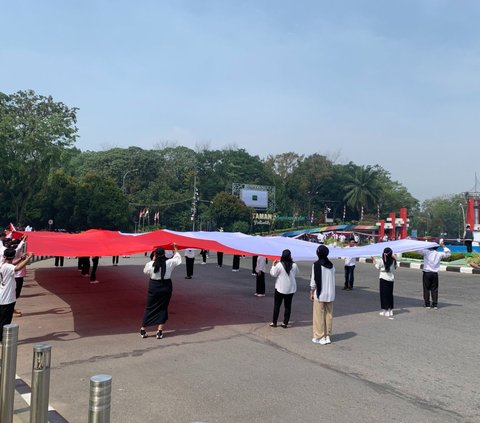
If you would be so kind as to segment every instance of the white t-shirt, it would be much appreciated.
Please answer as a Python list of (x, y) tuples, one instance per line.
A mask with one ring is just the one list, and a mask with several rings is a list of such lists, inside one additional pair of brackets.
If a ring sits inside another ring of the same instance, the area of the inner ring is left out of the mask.
[[(176, 252), (173, 257), (173, 258), (166, 260), (166, 271), (163, 279), (170, 279), (173, 269), (177, 266), (181, 264), (182, 260), (180, 253)], [(161, 280), (161, 271), (154, 273), (154, 261), (150, 261), (145, 265), (144, 269), (144, 273), (149, 276), (153, 280)]]
[(195, 258), (195, 249), (186, 249), (184, 254), (185, 254), (186, 259), (187, 258)]
[(424, 262), (423, 271), (428, 272), (438, 272), (440, 268), (440, 261), (444, 258), (450, 257), (451, 252), (448, 248), (444, 247), (444, 251), (440, 252), (435, 250), (422, 250), (418, 252), (424, 256)]
[(388, 272), (386, 271), (384, 263), (382, 258), (376, 258), (375, 256), (374, 260), (374, 264), (376, 268), (380, 270), (379, 278), (384, 280), (393, 282), (394, 280), (394, 273), (393, 273), (396, 268), (396, 262), (392, 263), (390, 267), (390, 271)]
[[(356, 264), (356, 258), (354, 257), (345, 257), (345, 266), (355, 266)], [(345, 247), (343, 248), (355, 248), (355, 246), (351, 246), (349, 245)]]
[(15, 269), (15, 265), (8, 263), (2, 263), (0, 266), (0, 305), (5, 305), (17, 302), (16, 301), (16, 292)]
[(291, 271), (288, 275), (280, 261), (276, 265), (271, 267), (270, 274), (271, 276), (276, 277), (275, 289), (280, 293), (285, 294), (291, 294), (296, 292), (297, 286), (295, 277), (298, 269), (296, 263), (293, 263)]
[(265, 272), (266, 268), (266, 257), (262, 256), (258, 256), (257, 261), (256, 267), (255, 269), (256, 273), (261, 272)]
[[(318, 299), (319, 302), (333, 302), (335, 299), (335, 266), (329, 269), (322, 266), (322, 289)], [(316, 285), (315, 278), (314, 269), (314, 265), (312, 265), (310, 288), (315, 289), (314, 298), (316, 301), (317, 299)]]

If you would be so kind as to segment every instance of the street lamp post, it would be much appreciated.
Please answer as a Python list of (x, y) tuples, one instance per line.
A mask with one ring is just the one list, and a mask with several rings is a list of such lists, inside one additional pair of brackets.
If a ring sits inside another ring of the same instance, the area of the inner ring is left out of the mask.
[(465, 210), (463, 204), (461, 203), (459, 203), (459, 207), (460, 207), (462, 211), (463, 225), (463, 230), (465, 230), (466, 226)]
[(121, 188), (124, 193), (126, 192), (125, 185), (125, 179), (127, 175), (131, 173), (136, 172), (139, 170), (137, 169), (131, 169), (133, 170), (129, 170), (123, 175), (122, 186)]
[(314, 196), (318, 195), (318, 191), (309, 191), (307, 192), (308, 198), (308, 212), (307, 221), (310, 222), (311, 220), (311, 203)]

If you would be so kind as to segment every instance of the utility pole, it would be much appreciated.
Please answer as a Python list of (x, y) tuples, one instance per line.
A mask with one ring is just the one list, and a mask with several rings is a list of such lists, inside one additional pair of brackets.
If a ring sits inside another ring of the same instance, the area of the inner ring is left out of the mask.
[(192, 227), (192, 231), (195, 231), (195, 224), (197, 208), (198, 196), (198, 190), (196, 186), (196, 174), (194, 177), (194, 185), (193, 190), (192, 205), (191, 209), (192, 215), (191, 214)]

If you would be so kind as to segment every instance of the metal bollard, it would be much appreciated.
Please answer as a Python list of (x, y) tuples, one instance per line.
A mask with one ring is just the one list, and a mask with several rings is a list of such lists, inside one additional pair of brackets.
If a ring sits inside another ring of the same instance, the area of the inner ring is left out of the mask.
[(90, 378), (90, 389), (89, 408), (88, 423), (110, 423), (111, 397), (111, 389), (112, 377), (109, 375), (97, 375)]
[(0, 422), (5, 423), (10, 423), (13, 421), (16, 368), (17, 356), (18, 334), (19, 328), (17, 324), (8, 324), (3, 327), (2, 352), (0, 383)]
[(30, 423), (48, 423), (48, 418), (49, 388), (50, 384), (51, 351), (51, 346), (43, 344), (38, 344), (33, 347), (33, 360), (32, 375), (31, 398), (31, 402)]

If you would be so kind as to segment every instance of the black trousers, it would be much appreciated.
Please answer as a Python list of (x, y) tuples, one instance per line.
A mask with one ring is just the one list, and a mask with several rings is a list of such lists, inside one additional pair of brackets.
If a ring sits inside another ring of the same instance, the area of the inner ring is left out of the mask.
[(223, 263), (223, 257), (224, 253), (222, 252), (217, 252), (217, 265), (220, 267), (222, 267)]
[(203, 248), (200, 253), (200, 254), (202, 258), (202, 262), (205, 263), (206, 263), (207, 257), (207, 250), (203, 250)]
[(90, 257), (80, 257), (79, 260), (79, 269), (81, 269), (81, 274), (84, 275), (88, 275), (90, 271)]
[(3, 337), (3, 326), (10, 324), (12, 321), (15, 305), (15, 303), (16, 302), (4, 305), (0, 305), (0, 342), (2, 341)]
[(186, 271), (187, 277), (191, 277), (193, 276), (194, 264), (195, 259), (193, 258), (186, 257)]
[(256, 268), (258, 257), (259, 256), (252, 256), (252, 274), (256, 273)]
[(291, 307), (294, 294), (283, 294), (275, 290), (274, 305), (273, 317), (272, 322), (277, 324), (279, 314), (281, 305), (284, 300), (284, 316), (283, 323), (287, 325), (289, 321), (291, 313)]
[(439, 278), (437, 272), (427, 272), (423, 271), (423, 291), (425, 306), (428, 307), (430, 306), (430, 294), (431, 296), (431, 305), (435, 308), (438, 304), (438, 294)]
[(345, 287), (348, 288), (353, 288), (354, 282), (354, 274), (355, 266), (344, 266), (345, 272)]
[(16, 298), (18, 299), (20, 296), (23, 286), (24, 281), (24, 277), (15, 277), (16, 285)]
[(99, 261), (99, 257), (92, 257), (92, 270), (90, 276), (90, 281), (95, 281), (96, 279), (96, 271), (98, 267)]
[(58, 267), (58, 266), (63, 267), (64, 263), (64, 257), (62, 256), (55, 256), (55, 266)]
[(465, 240), (464, 243), (467, 249), (467, 253), (472, 253), (472, 241), (470, 240)]
[(394, 282), (385, 280), (380, 277), (380, 297), (381, 307), (383, 310), (394, 309), (394, 301), (393, 294)]
[(261, 274), (256, 273), (256, 293), (259, 294), (265, 294), (265, 274), (262, 270), (262, 272), (258, 272)]
[(238, 270), (240, 266), (240, 255), (234, 255), (233, 258), (232, 270)]
[(119, 261), (119, 256), (112, 256), (112, 264), (114, 265), (118, 265)]

